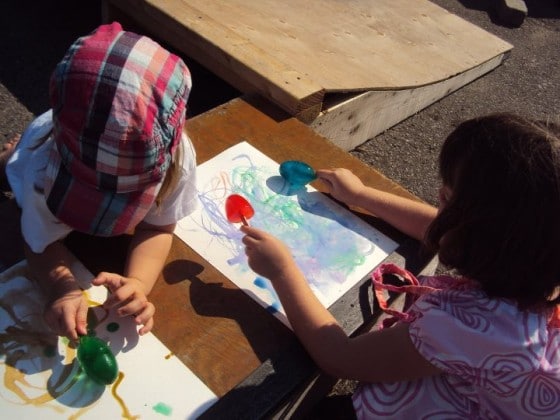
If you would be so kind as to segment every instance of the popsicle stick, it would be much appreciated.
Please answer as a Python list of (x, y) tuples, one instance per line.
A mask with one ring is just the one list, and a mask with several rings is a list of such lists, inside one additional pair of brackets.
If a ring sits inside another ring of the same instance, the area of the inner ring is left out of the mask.
[(240, 214), (241, 222), (242, 220), (243, 225), (248, 226), (249, 226), (249, 224), (246, 218), (243, 214)]

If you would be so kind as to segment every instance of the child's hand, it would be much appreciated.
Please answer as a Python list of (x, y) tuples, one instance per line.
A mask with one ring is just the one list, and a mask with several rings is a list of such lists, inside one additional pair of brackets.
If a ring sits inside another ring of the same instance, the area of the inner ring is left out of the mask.
[(88, 304), (80, 289), (74, 289), (55, 296), (47, 305), (44, 314), (45, 321), (51, 330), (58, 335), (65, 336), (73, 340), (77, 340), (79, 336), (87, 334), (87, 318)]
[(104, 307), (111, 308), (118, 305), (117, 314), (122, 317), (127, 316), (134, 316), (135, 322), (139, 325), (144, 325), (139, 331), (140, 336), (150, 331), (153, 327), (154, 322), (153, 318), (155, 311), (155, 307), (152, 303), (148, 301), (144, 288), (144, 284), (138, 279), (134, 278), (127, 278), (115, 273), (102, 272), (91, 282), (95, 285), (104, 285), (112, 292), (105, 302)]
[(286, 245), (278, 239), (264, 231), (250, 226), (242, 226), (240, 230), (247, 235), (243, 237), (242, 241), (246, 247), (245, 251), (248, 258), (248, 264), (254, 272), (273, 281), (279, 277), (284, 275), (296, 265), (290, 251)]
[(364, 185), (361, 180), (348, 169), (340, 168), (330, 170), (324, 169), (316, 171), (318, 179), (322, 180), (329, 190), (329, 192), (334, 198), (347, 204), (355, 204), (359, 196), (366, 187)]

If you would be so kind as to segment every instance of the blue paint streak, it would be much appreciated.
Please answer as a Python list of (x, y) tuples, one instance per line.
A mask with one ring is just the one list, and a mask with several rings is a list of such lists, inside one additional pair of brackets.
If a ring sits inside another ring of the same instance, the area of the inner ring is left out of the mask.
[(260, 277), (256, 277), (254, 281), (253, 280), (254, 285), (269, 292), (273, 300), (272, 304), (266, 308), (267, 311), (273, 314), (280, 311), (281, 305), (279, 298), (270, 281), (264, 278)]

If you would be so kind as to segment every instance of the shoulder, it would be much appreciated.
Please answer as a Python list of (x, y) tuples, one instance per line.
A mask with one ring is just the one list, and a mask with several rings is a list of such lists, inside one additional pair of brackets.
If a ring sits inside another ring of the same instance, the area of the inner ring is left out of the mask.
[(23, 205), (22, 200), (25, 190), (37, 186), (42, 187), (42, 180), (44, 173), (44, 169), (47, 165), (49, 157), (49, 153), (52, 142), (47, 139), (44, 143), (40, 143), (41, 139), (46, 138), (52, 130), (52, 112), (48, 111), (35, 119), (27, 128), (22, 135), (18, 144), (6, 167), (6, 174), (17, 202), (20, 207)]
[(421, 297), (409, 308), (416, 316), (409, 329), (412, 341), (421, 354), (441, 369), (447, 370), (455, 368), (462, 363), (472, 366), (483, 366), (493, 355), (522, 354), (531, 358), (546, 348), (541, 335), (547, 332), (547, 314), (543, 312), (520, 311), (514, 302), (508, 300), (490, 298), (481, 290), (473, 288), (439, 290)]
[(27, 127), (22, 134), (15, 152), (10, 160), (11, 161), (15, 160), (21, 157), (21, 155), (35, 149), (38, 140), (48, 135), (53, 130), (52, 114), (52, 110), (49, 110), (34, 119)]
[(52, 110), (49, 110), (36, 117), (27, 127), (22, 136), (21, 141), (29, 146), (32, 146), (34, 141), (46, 136), (52, 131), (53, 127), (52, 114)]
[(25, 188), (22, 200), (21, 230), (23, 237), (33, 252), (40, 253), (44, 251), (47, 246), (54, 242), (63, 238), (73, 230), (67, 225), (58, 220), (50, 211), (47, 207), (45, 199), (41, 192), (31, 188)]

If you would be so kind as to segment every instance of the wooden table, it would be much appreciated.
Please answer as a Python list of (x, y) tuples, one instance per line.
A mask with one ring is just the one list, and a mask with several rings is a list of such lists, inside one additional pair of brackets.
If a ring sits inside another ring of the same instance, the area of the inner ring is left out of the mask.
[[(187, 366), (205, 382), (221, 399), (202, 417), (217, 418), (259, 418), (294, 409), (295, 401), (319, 372), (291, 331), (179, 239), (175, 237), (165, 268), (151, 295), (157, 310), (154, 334)], [(295, 159), (306, 161), (314, 167), (346, 167), (352, 169), (366, 184), (407, 197), (417, 198), (373, 169), (318, 135), (302, 122), (260, 99), (238, 98), (188, 121), (187, 130), (195, 146), (199, 164), (238, 142), (246, 141), (276, 161)], [(90, 238), (73, 232), (67, 239), (67, 244), (92, 272), (122, 269), (128, 237), (108, 238)], [(367, 277), (329, 308), (350, 335), (362, 326), (374, 320), (370, 282)], [(417, 242), (399, 233), (370, 215), (358, 213), (363, 218), (398, 242), (400, 246), (389, 258), (416, 273), (429, 261), (419, 257)], [(13, 251), (17, 233), (17, 209), (13, 202), (0, 203), (0, 230), (10, 232), (11, 240), (3, 235), (0, 248), (3, 264), (15, 259)], [(314, 187), (320, 190), (318, 182)]]

